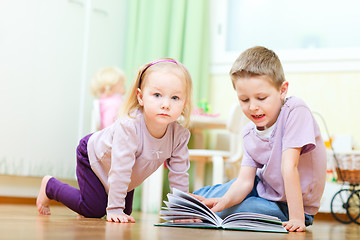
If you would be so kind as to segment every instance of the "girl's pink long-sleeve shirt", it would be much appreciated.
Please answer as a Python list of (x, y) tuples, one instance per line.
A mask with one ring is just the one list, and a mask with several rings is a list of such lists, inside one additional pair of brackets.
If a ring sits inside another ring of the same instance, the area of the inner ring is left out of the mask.
[(142, 112), (139, 110), (135, 118), (128, 117), (119, 119), (109, 127), (95, 133), (90, 137), (87, 148), (91, 167), (102, 183), (108, 195), (108, 199), (107, 214), (122, 214), (125, 206), (125, 198), (127, 193), (137, 187), (166, 161), (169, 172), (168, 176), (171, 190), (173, 187), (186, 192), (189, 192), (189, 180), (187, 172), (190, 166), (188, 149), (187, 145), (190, 137), (190, 131), (176, 122), (169, 124), (166, 133), (162, 138), (158, 139), (151, 136), (147, 129)]

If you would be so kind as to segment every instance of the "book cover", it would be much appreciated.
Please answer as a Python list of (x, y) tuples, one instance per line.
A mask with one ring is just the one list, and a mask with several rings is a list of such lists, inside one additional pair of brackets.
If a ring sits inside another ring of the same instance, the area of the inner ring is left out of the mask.
[[(177, 189), (173, 189), (173, 193), (167, 195), (169, 201), (164, 201), (165, 205), (160, 212), (160, 218), (166, 221), (166, 222), (155, 224), (155, 226), (176, 227), (205, 228), (214, 228), (228, 230), (260, 231), (265, 232), (274, 232), (285, 233), (289, 232), (282, 226), (281, 220), (276, 217), (262, 214), (252, 213), (235, 213), (230, 215), (223, 219), (222, 219), (213, 212), (205, 205), (197, 199), (192, 196)], [(190, 220), (192, 219), (199, 219), (203, 222), (176, 222), (176, 220)]]

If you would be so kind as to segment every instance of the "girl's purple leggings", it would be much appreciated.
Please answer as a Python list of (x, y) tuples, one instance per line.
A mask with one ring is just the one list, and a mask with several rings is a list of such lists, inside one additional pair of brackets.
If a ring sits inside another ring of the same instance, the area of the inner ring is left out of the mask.
[[(106, 215), (106, 210), (108, 197), (104, 187), (96, 175), (92, 170), (88, 159), (87, 148), (87, 143), (91, 135), (91, 134), (81, 139), (77, 149), (77, 167), (76, 172), (78, 181), (79, 189), (73, 187), (60, 181), (55, 178), (51, 178), (48, 182), (46, 188), (46, 194), (49, 199), (53, 199), (64, 204), (66, 206), (84, 217), (96, 218), (100, 218)], [(134, 190), (128, 192), (125, 201), (125, 206), (124, 213), (130, 215), (132, 211), (132, 206)]]

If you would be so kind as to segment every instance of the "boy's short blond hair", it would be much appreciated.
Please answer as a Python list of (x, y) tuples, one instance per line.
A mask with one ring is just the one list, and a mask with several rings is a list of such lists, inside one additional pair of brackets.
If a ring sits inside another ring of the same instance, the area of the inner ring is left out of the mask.
[[(117, 84), (121, 84), (125, 85), (125, 81), (126, 79), (125, 75), (123, 71), (115, 67), (106, 67), (98, 70), (95, 74), (91, 83), (91, 89), (92, 93), (96, 98), (101, 97), (99, 96), (103, 94), (106, 96), (110, 94), (111, 92), (111, 88)], [(124, 92), (120, 94), (124, 94), (125, 92)], [(124, 86), (124, 91), (125, 91), (125, 87)]]
[(239, 78), (243, 78), (255, 76), (265, 76), (269, 78), (277, 89), (281, 89), (280, 88), (285, 79), (283, 69), (279, 58), (273, 51), (261, 46), (255, 46), (257, 47), (250, 48), (241, 53), (234, 63), (229, 73), (232, 81), (233, 86), (235, 89), (235, 83)]

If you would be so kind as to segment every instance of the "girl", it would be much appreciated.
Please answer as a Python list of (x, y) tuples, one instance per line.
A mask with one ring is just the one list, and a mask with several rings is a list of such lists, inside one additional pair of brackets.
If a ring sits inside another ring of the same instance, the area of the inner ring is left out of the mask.
[(125, 75), (120, 69), (113, 67), (107, 67), (99, 70), (95, 75), (92, 81), (91, 86), (92, 93), (95, 97), (99, 99), (96, 103), (99, 107), (100, 113), (99, 112), (100, 118), (99, 126), (96, 126), (96, 130), (99, 130), (109, 126), (114, 123), (117, 117), (117, 114), (123, 102), (123, 96), (125, 93)]
[(109, 127), (84, 137), (77, 148), (77, 177), (80, 190), (63, 183), (52, 177), (46, 175), (43, 179), (37, 201), (37, 207), (40, 214), (50, 215), (49, 205), (50, 199), (57, 200), (82, 216), (99, 218), (107, 214), (107, 221), (126, 223), (135, 221), (131, 215), (134, 189), (138, 186), (161, 165), (166, 161), (169, 171), (170, 188), (177, 188), (187, 192), (189, 183), (187, 171), (189, 167), (188, 152), (187, 144), (190, 136), (189, 131), (178, 123), (177, 119), (182, 115), (186, 125), (190, 122), (192, 82), (189, 72), (181, 63), (169, 58), (162, 58), (144, 65), (138, 72), (137, 78), (132, 87), (125, 106), (126, 115), (119, 119)]
[(235, 62), (230, 72), (231, 79), (244, 113), (251, 121), (243, 130), (244, 148), (244, 154), (238, 178), (221, 185), (209, 186), (194, 192), (208, 206), (222, 217), (235, 212), (253, 212), (271, 215), (279, 217), (288, 231), (305, 231), (305, 226), (311, 225), (320, 205), (320, 200), (325, 186), (326, 166), (326, 154), (324, 142), (321, 137), (318, 126), (310, 110), (301, 99), (294, 97), (286, 98), (288, 87), (280, 61), (274, 52), (263, 47), (254, 47), (243, 52)]

